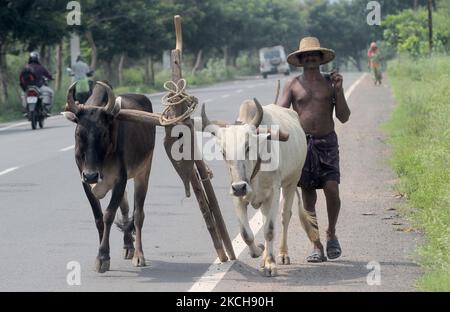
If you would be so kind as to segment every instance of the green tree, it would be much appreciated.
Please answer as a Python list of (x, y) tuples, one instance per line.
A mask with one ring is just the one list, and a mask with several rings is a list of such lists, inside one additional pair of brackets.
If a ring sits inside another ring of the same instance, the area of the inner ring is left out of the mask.
[[(422, 8), (417, 10), (405, 10), (398, 14), (387, 16), (383, 23), (384, 35), (384, 39), (399, 53), (407, 53), (416, 57), (428, 54), (429, 50), (428, 43), (428, 29), (427, 18), (428, 14), (426, 9)], [(448, 16), (445, 18), (445, 11), (438, 10), (435, 15), (435, 28), (433, 33), (434, 51), (439, 52), (448, 52), (449, 36), (449, 27)]]
[[(64, 31), (65, 23), (65, 3), (54, 0), (0, 0), (0, 83), (1, 87), (0, 94), (0, 101), (4, 102), (8, 102), (8, 77), (11, 76), (10, 81), (18, 73), (9, 73), (6, 61), (6, 54), (12, 52), (16, 53), (22, 49), (29, 51), (34, 49), (52, 45), (60, 42), (65, 33)], [(13, 47), (16, 51), (12, 51)]]

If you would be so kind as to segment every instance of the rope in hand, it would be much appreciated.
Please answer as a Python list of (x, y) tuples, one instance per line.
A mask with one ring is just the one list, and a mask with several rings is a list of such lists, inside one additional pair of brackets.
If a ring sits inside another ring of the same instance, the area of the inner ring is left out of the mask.
[[(176, 84), (172, 81), (166, 81), (164, 84), (164, 88), (169, 92), (161, 99), (162, 103), (165, 107), (163, 111), (160, 116), (160, 122), (162, 126), (165, 126), (175, 124), (189, 117), (195, 110), (198, 104), (198, 100), (196, 97), (188, 95), (185, 91), (186, 87), (186, 79), (180, 79)], [(176, 105), (180, 105), (184, 103), (188, 104), (187, 105), (187, 109), (184, 113), (179, 116), (173, 117), (168, 117), (168, 112), (171, 111), (171, 107)]]

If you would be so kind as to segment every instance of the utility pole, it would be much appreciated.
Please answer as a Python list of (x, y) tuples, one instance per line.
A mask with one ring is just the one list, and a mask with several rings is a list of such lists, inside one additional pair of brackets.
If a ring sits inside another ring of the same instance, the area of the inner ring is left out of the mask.
[(428, 0), (428, 20), (429, 38), (429, 53), (431, 57), (433, 46), (433, 31), (432, 16), (432, 12), (433, 0)]

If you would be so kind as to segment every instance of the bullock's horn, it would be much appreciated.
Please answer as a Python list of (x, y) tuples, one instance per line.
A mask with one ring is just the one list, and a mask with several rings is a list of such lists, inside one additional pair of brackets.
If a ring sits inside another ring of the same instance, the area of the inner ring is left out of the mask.
[(65, 111), (69, 111), (75, 114), (79, 111), (79, 108), (77, 104), (74, 99), (74, 95), (75, 87), (77, 83), (77, 81), (75, 81), (75, 82), (71, 84), (67, 92), (67, 99)]
[(255, 116), (253, 118), (249, 124), (254, 126), (257, 128), (258, 128), (262, 121), (263, 117), (263, 109), (261, 105), (257, 99), (255, 97), (254, 100), (256, 107), (257, 111)]
[(208, 126), (212, 124), (208, 118), (206, 114), (205, 108), (205, 104), (202, 104), (201, 117), (202, 115), (202, 130), (203, 130)]
[(100, 81), (96, 81), (96, 83), (104, 87), (106, 90), (108, 97), (108, 101), (105, 107), (104, 108), (106, 112), (112, 114), (114, 110), (115, 104), (115, 96), (110, 86), (105, 83)]
[(220, 120), (216, 120), (210, 121), (206, 115), (205, 108), (205, 104), (203, 104), (202, 107), (202, 113), (201, 111), (202, 119), (202, 130), (203, 130), (209, 125), (214, 125), (223, 128), (228, 127), (226, 126), (230, 125), (228, 122)]

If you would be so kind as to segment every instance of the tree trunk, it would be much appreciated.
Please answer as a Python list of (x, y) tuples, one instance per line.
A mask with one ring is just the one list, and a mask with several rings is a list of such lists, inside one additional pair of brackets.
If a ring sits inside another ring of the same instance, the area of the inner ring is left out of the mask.
[(120, 57), (118, 68), (118, 78), (119, 86), (122, 86), (123, 84), (123, 69), (126, 56), (126, 54), (127, 53), (123, 52)]
[(91, 31), (88, 31), (85, 35), (91, 48), (91, 61), (90, 68), (91, 70), (95, 70), (97, 65), (97, 48)]
[(6, 55), (6, 47), (0, 39), (0, 91), (0, 102), (4, 104), (6, 104), (8, 100), (7, 75), (6, 77), (7, 70)]
[(150, 67), (151, 81), (151, 85), (154, 86), (155, 86), (155, 75), (154, 64), (154, 60), (152, 56), (150, 58)]
[(353, 56), (348, 59), (357, 67), (357, 68), (359, 72), (362, 72), (361, 59), (360, 57), (355, 57)]
[(192, 75), (196, 75), (195, 74), (199, 69), (201, 69), (202, 61), (202, 57), (203, 51), (204, 50), (200, 49), (197, 54), (196, 61), (192, 70)]
[(112, 66), (113, 60), (111, 59), (109, 60), (107, 60), (105, 64), (106, 76), (107, 74), (106, 80), (107, 80), (112, 84), (114, 84), (114, 81), (113, 76), (114, 78)]
[(433, 48), (433, 29), (432, 16), (432, 12), (433, 0), (428, 0), (428, 20), (429, 38), (429, 52), (430, 56), (431, 56)]
[(229, 50), (228, 53), (228, 63), (226, 63), (226, 66), (231, 66), (236, 67), (236, 63), (238, 55), (239, 52), (234, 50)]
[(150, 72), (149, 67), (150, 61), (149, 63), (149, 58), (147, 55), (145, 58), (144, 79), (144, 83), (145, 85), (149, 85), (151, 84), (150, 79)]
[(229, 50), (228, 46), (224, 46), (223, 49), (224, 58), (224, 62), (226, 66), (229, 64)]
[(50, 72), (52, 72), (51, 69), (53, 69), (52, 57), (51, 58), (52, 52), (52, 47), (48, 46), (47, 45), (45, 49), (46, 53), (45, 58), (45, 63), (46, 63), (48, 67)]
[(233, 67), (237, 67), (237, 57), (238, 57), (237, 55), (233, 55), (233, 57), (231, 59), (231, 64)]
[(413, 0), (413, 6), (414, 10), (417, 10), (418, 8), (418, 4), (419, 0)]
[(45, 61), (46, 59), (46, 54), (45, 45), (42, 45), (40, 48), (39, 55), (40, 53), (39, 58), (39, 62), (46, 67), (48, 67), (48, 63), (47, 65)]
[(55, 83), (55, 88), (58, 92), (59, 91), (61, 87), (62, 73), (62, 43), (63, 45), (62, 41), (61, 43), (57, 45), (56, 52), (56, 64)]

